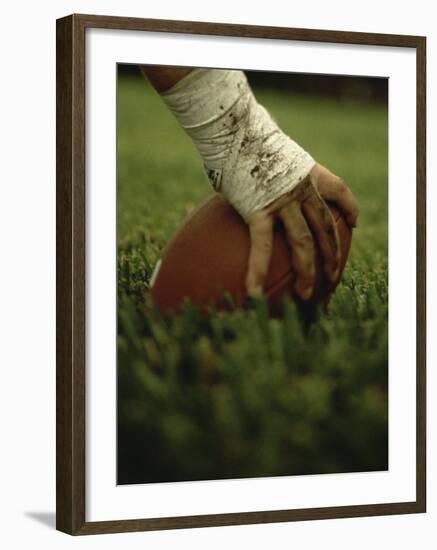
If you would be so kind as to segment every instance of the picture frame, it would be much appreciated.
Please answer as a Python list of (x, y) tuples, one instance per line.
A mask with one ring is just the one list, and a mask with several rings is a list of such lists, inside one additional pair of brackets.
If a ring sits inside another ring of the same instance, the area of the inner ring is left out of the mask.
[[(212, 23), (75, 14), (57, 20), (56, 46), (57, 50), (57, 92), (56, 96), (57, 124), (56, 174), (57, 184), (57, 288), (56, 453), (56, 528), (68, 534), (76, 535), (296, 521), (417, 513), (426, 512), (426, 199), (426, 37), (416, 36)], [(181, 515), (125, 519), (91, 520), (87, 518), (88, 495), (87, 490), (87, 421), (91, 405), (87, 397), (87, 317), (87, 214), (88, 196), (86, 172), (89, 161), (86, 137), (86, 126), (89, 106), (86, 102), (87, 68), (87, 34), (92, 29), (140, 33), (157, 33), (163, 36), (186, 35), (193, 37), (216, 37), (245, 40), (314, 43), (322, 45), (347, 45), (407, 50), (415, 53), (416, 119), (415, 149), (416, 183), (415, 187), (416, 207), (416, 289), (415, 365), (411, 366), (415, 376), (415, 454), (415, 498), (404, 501), (281, 509)]]

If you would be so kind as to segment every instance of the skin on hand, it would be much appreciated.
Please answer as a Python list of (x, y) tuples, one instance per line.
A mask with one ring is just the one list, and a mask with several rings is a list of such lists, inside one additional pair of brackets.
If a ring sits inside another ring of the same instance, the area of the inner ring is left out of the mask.
[[(336, 224), (324, 200), (332, 201), (339, 207), (350, 227), (355, 227), (358, 215), (358, 204), (353, 194), (343, 180), (333, 174), (323, 166), (316, 164), (307, 177), (289, 193), (284, 195), (263, 209), (252, 215), (248, 221), (251, 239), (251, 245), (246, 282), (246, 287), (249, 294), (256, 296), (261, 295), (268, 271), (272, 252), (273, 230), (275, 219), (279, 218), (283, 223), (291, 250), (293, 267), (296, 274), (295, 291), (302, 300), (310, 299), (314, 291), (315, 275), (315, 248), (314, 235), (322, 255), (325, 274), (331, 283), (335, 284), (339, 276), (340, 248)], [(193, 69), (188, 67), (166, 67), (145, 65), (140, 67), (144, 74), (159, 92), (166, 91)]]
[(284, 195), (263, 209), (253, 214), (248, 220), (251, 242), (246, 283), (247, 292), (253, 296), (260, 296), (263, 292), (263, 288), (268, 271), (272, 253), (274, 219), (280, 219), (284, 226), (292, 257), (292, 264), (297, 276), (294, 290), (302, 300), (309, 300), (314, 292), (315, 276), (315, 238), (322, 256), (325, 275), (332, 284), (336, 283), (339, 277), (340, 259), (340, 246), (336, 223), (324, 200), (334, 202), (340, 209), (346, 221), (351, 228), (356, 227), (359, 210), (357, 200), (345, 182), (320, 164), (316, 164), (307, 177), (289, 193)]

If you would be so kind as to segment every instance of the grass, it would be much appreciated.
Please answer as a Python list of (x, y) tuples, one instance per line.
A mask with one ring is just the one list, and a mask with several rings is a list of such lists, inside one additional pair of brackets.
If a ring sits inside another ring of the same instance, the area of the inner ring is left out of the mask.
[(354, 234), (350, 258), (327, 315), (321, 315), (309, 329), (302, 327), (293, 304), (288, 302), (283, 320), (268, 318), (266, 304), (261, 299), (251, 309), (215, 314), (207, 319), (187, 304), (181, 315), (162, 317), (149, 301), (147, 289), (152, 270), (165, 245), (190, 210), (210, 192), (197, 152), (150, 86), (141, 79), (123, 77), (118, 82), (118, 181), (117, 185), (118, 277), (118, 483), (131, 483), (381, 470), (388, 469), (387, 381), (388, 373), (387, 160), (387, 108), (382, 105), (301, 97), (265, 89), (254, 90), (259, 100), (270, 110), (283, 129), (310, 151), (315, 158), (348, 181), (361, 205), (360, 225)]

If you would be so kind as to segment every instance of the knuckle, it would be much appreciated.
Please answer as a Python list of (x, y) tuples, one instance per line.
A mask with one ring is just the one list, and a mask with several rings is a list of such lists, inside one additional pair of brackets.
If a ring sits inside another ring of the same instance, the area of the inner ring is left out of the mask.
[(299, 275), (304, 278), (309, 282), (315, 279), (315, 267), (314, 254), (304, 253), (298, 253), (295, 264), (295, 268)]
[(339, 192), (342, 193), (346, 193), (349, 189), (344, 179), (340, 177), (338, 177), (337, 180), (337, 187)]
[(267, 239), (260, 239), (259, 244), (259, 249), (261, 252), (268, 253), (272, 250), (272, 244), (271, 240)]
[(322, 199), (321, 199), (318, 205), (318, 211), (320, 222), (325, 226), (331, 225), (334, 223), (333, 220), (332, 216), (329, 210), (327, 203)]
[(272, 240), (268, 238), (261, 238), (252, 239), (251, 252), (250, 259), (251, 257), (251, 264), (256, 268), (263, 263), (267, 261), (271, 254), (272, 250)]
[(338, 231), (335, 223), (331, 216), (330, 216), (325, 219), (324, 230), (326, 233), (331, 242), (333, 242), (335, 246), (338, 240)]
[(250, 238), (252, 243), (257, 245), (261, 242), (268, 242), (272, 231), (272, 227), (268, 220), (258, 220), (260, 221), (254, 222), (250, 225)]
[(303, 233), (296, 241), (295, 246), (300, 249), (309, 250), (313, 251), (314, 247), (314, 241), (312, 236), (311, 233)]
[(269, 239), (261, 238), (252, 240), (252, 258), (254, 262), (259, 262), (265, 257), (270, 255), (272, 248), (272, 244)]
[(304, 278), (308, 285), (312, 285), (315, 281), (316, 276), (316, 272), (313, 264), (311, 264), (303, 274), (303, 278)]
[(306, 255), (302, 255), (298, 256), (298, 261), (299, 271), (303, 273), (307, 273), (311, 271), (313, 268), (313, 264), (314, 264), (312, 256), (310, 255), (304, 254)]

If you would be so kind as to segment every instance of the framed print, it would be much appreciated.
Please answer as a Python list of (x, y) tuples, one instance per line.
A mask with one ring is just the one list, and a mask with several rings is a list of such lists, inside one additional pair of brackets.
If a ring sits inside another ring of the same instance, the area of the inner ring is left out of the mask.
[(426, 511), (425, 243), (426, 196), (426, 41), (424, 37), (84, 15), (73, 15), (57, 20), (57, 529), (72, 535), (413, 513)]

